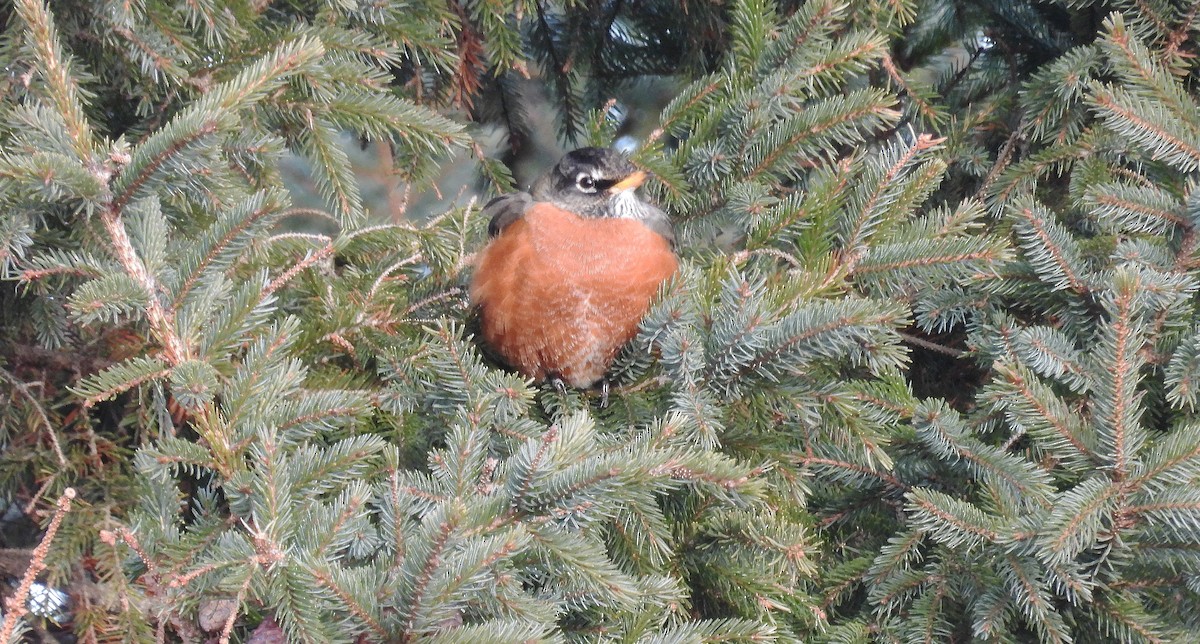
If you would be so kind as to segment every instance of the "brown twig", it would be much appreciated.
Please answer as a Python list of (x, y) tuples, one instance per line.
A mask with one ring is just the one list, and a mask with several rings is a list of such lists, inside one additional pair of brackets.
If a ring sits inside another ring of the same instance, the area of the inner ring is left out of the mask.
[(388, 279), (392, 273), (406, 266), (422, 261), (423, 257), (420, 251), (417, 251), (408, 257), (394, 263), (382, 271), (376, 278), (368, 292), (366, 299), (369, 301), (373, 298), (384, 281)]
[(113, 530), (101, 530), (99, 534), (100, 540), (107, 545), (115, 547), (118, 542), (123, 542), (135, 552), (146, 566), (149, 573), (161, 579), (162, 577), (154, 561), (147, 554), (134, 534), (123, 526), (119, 526)]
[(29, 401), (38, 419), (44, 427), (51, 443), (59, 463), (64, 469), (68, 467), (68, 463), (52, 424), (45, 410), (34, 395), (29, 390), (27, 384), (22, 382), (5, 369), (0, 368), (0, 378), (8, 381), (15, 391), (19, 393)]
[(962, 358), (966, 352), (929, 341), (905, 332), (897, 332), (903, 342), (920, 348), (956, 358)]
[(163, 306), (159, 298), (160, 287), (156, 279), (148, 270), (135, 249), (122, 220), (120, 208), (114, 205), (102, 212), (100, 218), (112, 245), (113, 252), (129, 277), (141, 286), (147, 298), (146, 313), (154, 336), (163, 346), (163, 356), (169, 365), (174, 366), (189, 358), (191, 352), (176, 332), (173, 311)]
[(52, 542), (76, 495), (74, 488), (67, 488), (58, 500), (55, 513), (42, 540), (32, 553), (29, 565), (15, 593), (5, 603), (5, 619), (0, 631), (0, 642), (8, 642), (15, 628), (17, 623), (27, 611), (28, 598), (34, 581), (45, 567), (45, 560)]
[(229, 644), (234, 626), (239, 612), (239, 608), (244, 601), (253, 577), (251, 573), (246, 579), (240, 588), (233, 606), (221, 632), (219, 640), (219, 644)]
[(32, 515), (34, 509), (43, 496), (49, 489), (57, 479), (57, 474), (54, 474), (44, 481), (39, 488), (27, 503), (23, 511), (27, 515)]
[(404, 313), (405, 317), (427, 306), (443, 301), (458, 297), (464, 293), (465, 289), (457, 286), (446, 291), (423, 299), (410, 305)]
[(333, 253), (335, 249), (332, 243), (327, 243), (325, 246), (310, 253), (296, 264), (274, 280), (265, 287), (262, 293), (262, 297), (267, 297), (283, 286), (294, 277), (308, 267), (324, 259)]

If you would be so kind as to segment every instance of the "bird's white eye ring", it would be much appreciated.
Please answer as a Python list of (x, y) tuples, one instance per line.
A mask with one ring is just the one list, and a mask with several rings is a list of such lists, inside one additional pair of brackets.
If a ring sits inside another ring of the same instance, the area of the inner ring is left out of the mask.
[(592, 193), (596, 191), (596, 183), (594, 178), (590, 174), (584, 173), (580, 173), (576, 178), (576, 185), (582, 192)]

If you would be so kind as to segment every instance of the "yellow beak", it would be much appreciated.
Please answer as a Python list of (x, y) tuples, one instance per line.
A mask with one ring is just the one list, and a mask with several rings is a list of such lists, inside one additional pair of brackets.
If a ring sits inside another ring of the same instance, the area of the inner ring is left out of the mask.
[(639, 170), (626, 177), (609, 188), (610, 192), (615, 194), (626, 190), (638, 188), (644, 182), (647, 177), (647, 173)]

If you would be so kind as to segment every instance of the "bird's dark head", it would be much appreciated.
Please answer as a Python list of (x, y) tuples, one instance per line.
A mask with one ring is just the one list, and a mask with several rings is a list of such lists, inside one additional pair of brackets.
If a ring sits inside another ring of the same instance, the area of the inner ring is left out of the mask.
[(547, 201), (585, 217), (619, 217), (644, 219), (643, 209), (658, 210), (637, 198), (635, 191), (648, 175), (636, 167), (623, 155), (613, 149), (586, 147), (569, 152), (552, 168), (532, 185), (531, 194), (536, 201)]

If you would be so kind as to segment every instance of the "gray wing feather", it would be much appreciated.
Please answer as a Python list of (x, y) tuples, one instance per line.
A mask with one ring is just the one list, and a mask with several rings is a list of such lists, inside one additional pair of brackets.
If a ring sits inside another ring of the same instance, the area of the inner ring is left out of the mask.
[(652, 212), (646, 213), (642, 220), (644, 224), (654, 232), (658, 234), (668, 242), (673, 251), (676, 246), (676, 241), (673, 226), (667, 214), (663, 211), (649, 204), (645, 204)]
[(490, 238), (497, 236), (506, 228), (523, 217), (526, 211), (532, 203), (532, 197), (527, 193), (522, 192), (495, 197), (484, 206), (483, 214), (489, 217), (488, 234)]

